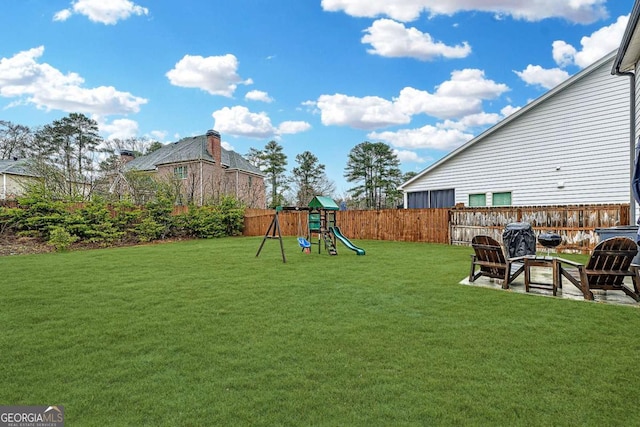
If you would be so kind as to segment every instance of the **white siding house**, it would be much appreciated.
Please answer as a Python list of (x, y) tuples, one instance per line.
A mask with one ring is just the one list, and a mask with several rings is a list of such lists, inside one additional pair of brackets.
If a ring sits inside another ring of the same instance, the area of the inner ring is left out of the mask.
[(0, 201), (9, 200), (13, 200), (24, 193), (25, 185), (32, 182), (36, 179), (34, 174), (30, 171), (27, 160), (0, 160)]
[(612, 52), (438, 161), (401, 186), (405, 194), (404, 204), (405, 208), (448, 207), (457, 204), (476, 206), (510, 205), (517, 206), (607, 203), (629, 203), (631, 199), (630, 190), (630, 89), (628, 79), (612, 75), (611, 71), (616, 52)]
[[(633, 106), (634, 112), (633, 126), (630, 130), (630, 138), (635, 141), (636, 136), (640, 134), (640, 79), (636, 76), (640, 70), (640, 1), (636, 0), (629, 16), (628, 23), (616, 57), (613, 64), (612, 73), (619, 76), (626, 76), (630, 77), (633, 85), (633, 90), (631, 96), (635, 101)], [(627, 80), (623, 78), (620, 80)]]

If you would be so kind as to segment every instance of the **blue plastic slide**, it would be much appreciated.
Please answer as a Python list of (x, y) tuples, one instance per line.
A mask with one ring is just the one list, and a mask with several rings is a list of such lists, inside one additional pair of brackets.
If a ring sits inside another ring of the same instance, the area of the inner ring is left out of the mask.
[(339, 228), (340, 227), (335, 226), (330, 229), (334, 234), (338, 240), (339, 240), (348, 248), (356, 252), (357, 255), (365, 255), (365, 250), (356, 246), (348, 239), (344, 236), (342, 234)]

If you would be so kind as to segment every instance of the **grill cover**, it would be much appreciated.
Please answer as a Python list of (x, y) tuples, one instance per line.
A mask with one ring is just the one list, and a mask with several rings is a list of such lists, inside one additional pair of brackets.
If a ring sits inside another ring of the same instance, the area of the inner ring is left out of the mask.
[(530, 224), (523, 222), (517, 222), (515, 223), (511, 223), (506, 226), (502, 236), (505, 249), (509, 258), (528, 255), (536, 255), (536, 236)]

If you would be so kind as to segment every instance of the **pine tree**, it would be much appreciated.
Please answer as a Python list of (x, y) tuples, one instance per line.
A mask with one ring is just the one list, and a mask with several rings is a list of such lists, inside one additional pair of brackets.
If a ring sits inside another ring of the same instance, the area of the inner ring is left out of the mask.
[(72, 113), (65, 117), (45, 126), (36, 133), (36, 143), (39, 163), (50, 172), (52, 166), (58, 168), (64, 180), (64, 195), (71, 197), (79, 196), (84, 197), (88, 196), (88, 186), (92, 180), (91, 173), (94, 169), (93, 156), (102, 140), (98, 133), (98, 127), (96, 122), (82, 114)]
[(295, 159), (299, 166), (293, 168), (292, 173), (292, 179), (295, 189), (297, 206), (306, 206), (315, 195), (324, 195), (331, 196), (335, 189), (335, 185), (326, 177), (324, 164), (320, 164), (317, 157), (309, 150), (297, 155)]
[(393, 207), (398, 198), (397, 186), (401, 183), (401, 172), (399, 168), (400, 162), (396, 155), (387, 144), (381, 142), (373, 143), (366, 141), (352, 148), (349, 154), (344, 176), (348, 182), (354, 182), (359, 184), (349, 190), (352, 197), (363, 201), (365, 207), (371, 209), (379, 209), (387, 207)]
[(287, 162), (287, 156), (284, 154), (283, 149), (277, 142), (272, 140), (266, 144), (264, 150), (258, 150), (250, 147), (250, 151), (247, 157), (251, 162), (262, 170), (266, 174), (270, 189), (270, 199), (268, 205), (272, 208), (283, 204), (284, 200), (284, 192), (288, 187), (288, 181), (285, 173)]

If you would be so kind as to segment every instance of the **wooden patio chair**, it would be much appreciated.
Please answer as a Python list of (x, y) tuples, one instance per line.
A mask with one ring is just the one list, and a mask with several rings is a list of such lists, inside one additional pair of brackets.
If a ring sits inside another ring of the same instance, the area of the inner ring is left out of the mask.
[[(640, 294), (638, 266), (631, 263), (638, 252), (638, 247), (632, 239), (625, 237), (615, 237), (600, 242), (593, 250), (586, 265), (563, 259), (558, 257), (558, 279), (561, 284), (564, 277), (581, 290), (586, 300), (594, 300), (593, 289), (622, 291), (636, 301), (640, 301)], [(623, 284), (625, 277), (630, 277), (633, 285), (633, 290)]]
[[(472, 238), (472, 244), (475, 254), (471, 255), (472, 259), (469, 282), (473, 282), (482, 276), (502, 280), (502, 287), (507, 290), (510, 283), (519, 275), (524, 271), (523, 257), (510, 258), (506, 257), (501, 244), (490, 236), (483, 235), (479, 235)], [(479, 267), (478, 271), (475, 270)]]

